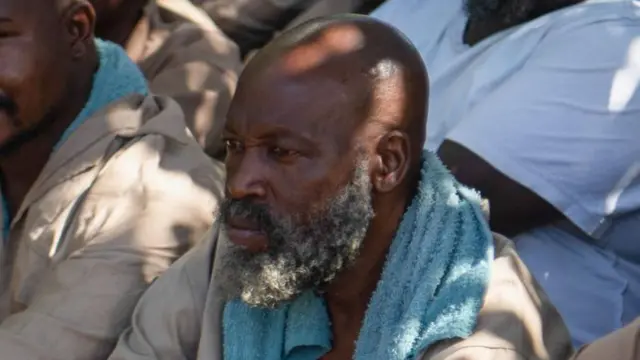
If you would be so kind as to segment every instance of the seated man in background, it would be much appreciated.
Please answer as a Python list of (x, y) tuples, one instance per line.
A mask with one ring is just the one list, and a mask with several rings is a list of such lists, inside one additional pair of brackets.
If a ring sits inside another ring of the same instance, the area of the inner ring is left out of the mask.
[(634, 0), (587, 1), (573, 0), (389, 0), (372, 15), (395, 25), (415, 43), (430, 71), (431, 89), (427, 147), (438, 152), (444, 163), (462, 183), (478, 190), (490, 202), (492, 230), (513, 237), (519, 254), (558, 308), (570, 330), (576, 346), (593, 341), (625, 325), (640, 315), (640, 242), (636, 241), (640, 228), (640, 96), (636, 86), (640, 77), (640, 13)]
[(118, 45), (93, 39), (94, 11), (89, 3), (83, 0), (0, 0), (0, 157), (2, 213), (3, 218), (0, 266), (0, 358), (15, 360), (71, 360), (104, 359), (111, 351), (120, 333), (127, 327), (133, 308), (149, 283), (195, 243), (210, 226), (221, 190), (223, 169), (215, 167), (186, 129), (180, 107), (171, 100), (150, 96), (144, 76)]
[(148, 360), (223, 359), (233, 360), (328, 359), (386, 360), (425, 359), (566, 359), (572, 351), (568, 333), (558, 313), (535, 283), (506, 239), (492, 236), (481, 210), (479, 195), (457, 183), (434, 154), (423, 150), (428, 84), (426, 71), (417, 51), (396, 30), (362, 15), (318, 19), (286, 32), (258, 53), (242, 73), (224, 131), (227, 148), (226, 200), (209, 237), (155, 282), (142, 298), (133, 315), (132, 327), (124, 332), (110, 360)]
[(97, 14), (96, 36), (114, 42), (123, 46), (131, 58), (141, 69), (148, 81), (150, 89), (153, 93), (170, 96), (178, 102), (185, 113), (187, 124), (200, 144), (210, 156), (222, 158), (223, 147), (220, 138), (220, 133), (241, 66), (240, 56), (236, 45), (225, 35), (219, 29), (203, 11), (186, 0), (91, 0)]
[(295, 25), (315, 17), (339, 13), (366, 12), (373, 4), (378, 5), (383, 0), (191, 0), (196, 4), (201, 6), (221, 29), (237, 43), (243, 55), (260, 48), (272, 39), (275, 34), (289, 26)]

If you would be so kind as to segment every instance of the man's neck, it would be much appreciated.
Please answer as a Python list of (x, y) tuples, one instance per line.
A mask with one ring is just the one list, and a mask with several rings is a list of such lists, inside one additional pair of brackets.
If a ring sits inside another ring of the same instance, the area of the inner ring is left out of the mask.
[(48, 161), (51, 154), (62, 135), (84, 107), (91, 93), (92, 81), (92, 75), (97, 67), (92, 63), (89, 69), (76, 69), (80, 74), (86, 72), (90, 75), (73, 86), (63, 102), (65, 105), (56, 107), (61, 110), (51, 117), (47, 124), (43, 124), (44, 128), (11, 152), (0, 155), (0, 169), (2, 176), (2, 195), (8, 206), (11, 217), (15, 216), (28, 192), (35, 182)]
[(372, 295), (376, 288), (381, 276), (388, 252), (405, 210), (407, 202), (396, 202), (397, 206), (373, 206), (377, 208), (385, 209), (384, 213), (378, 211), (368, 231), (368, 235), (364, 241), (363, 248), (354, 266), (340, 275), (326, 290), (325, 298), (331, 319), (334, 343), (332, 353), (337, 352), (350, 358), (352, 354), (358, 336)]

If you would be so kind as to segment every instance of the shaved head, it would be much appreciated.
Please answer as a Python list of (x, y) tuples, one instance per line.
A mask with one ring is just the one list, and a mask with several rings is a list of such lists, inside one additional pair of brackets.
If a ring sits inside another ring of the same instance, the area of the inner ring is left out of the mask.
[(370, 17), (358, 15), (343, 15), (309, 21), (285, 33), (266, 46), (247, 66), (240, 81), (251, 82), (257, 76), (275, 72), (291, 78), (310, 79), (315, 77), (334, 82), (341, 87), (343, 95), (351, 101), (354, 108), (363, 112), (351, 120), (377, 123), (381, 126), (402, 130), (410, 134), (414, 151), (420, 151), (423, 147), (426, 122), (428, 87), (427, 73), (419, 53), (399, 31)]
[[(230, 108), (224, 134), (227, 145), (227, 199), (221, 210), (220, 220), (231, 242), (231, 250), (225, 260), (222, 291), (232, 297), (239, 297), (251, 305), (272, 307), (295, 297), (305, 290), (325, 288), (340, 273), (355, 263), (364, 247), (387, 246), (374, 237), (387, 232), (387, 227), (394, 227), (394, 217), (400, 217), (417, 184), (421, 151), (424, 144), (428, 89), (427, 73), (418, 52), (395, 28), (368, 17), (349, 15), (312, 20), (286, 32), (264, 48), (251, 60), (243, 72)], [(370, 228), (375, 228), (376, 235), (371, 235)]]

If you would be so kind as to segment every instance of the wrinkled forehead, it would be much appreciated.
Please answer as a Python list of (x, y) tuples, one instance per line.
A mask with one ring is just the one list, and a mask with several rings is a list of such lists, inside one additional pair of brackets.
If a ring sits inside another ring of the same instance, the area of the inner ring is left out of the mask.
[[(371, 84), (362, 81), (363, 77), (353, 74), (358, 73), (357, 55), (351, 55), (361, 49), (363, 38), (351, 28), (341, 29), (334, 32), (324, 33), (315, 40), (283, 52), (246, 71), (240, 79), (228, 118), (230, 126), (251, 130), (269, 127), (285, 127), (294, 132), (322, 141), (341, 143), (349, 142), (366, 116)], [(345, 36), (339, 40), (330, 39), (339, 35)]]
[(238, 87), (228, 115), (227, 128), (234, 132), (251, 137), (259, 137), (271, 131), (281, 130), (291, 135), (305, 137), (319, 144), (332, 144), (338, 146), (346, 146), (354, 136), (359, 117), (363, 116), (360, 111), (362, 106), (361, 101), (348, 86), (333, 77), (312, 73), (305, 74), (288, 72), (279, 67), (271, 67), (260, 73), (241, 81)]

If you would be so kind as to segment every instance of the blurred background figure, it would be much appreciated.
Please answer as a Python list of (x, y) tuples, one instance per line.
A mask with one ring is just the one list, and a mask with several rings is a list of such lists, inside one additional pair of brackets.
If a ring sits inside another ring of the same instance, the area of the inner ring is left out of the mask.
[(446, 0), (389, 0), (373, 12), (373, 16), (395, 25), (417, 46), (429, 70), (431, 89), (427, 142), (429, 148), (438, 152), (444, 162), (461, 182), (480, 191), (489, 200), (492, 230), (513, 237), (521, 257), (547, 292), (567, 323), (576, 346), (593, 341), (633, 321), (640, 313), (640, 175), (640, 95), (637, 90), (640, 77), (640, 14), (636, 0)]
[(366, 13), (384, 1), (382, 0), (192, 0), (192, 2), (202, 7), (222, 30), (237, 43), (244, 55), (253, 50), (259, 49), (272, 39), (275, 34), (284, 29), (316, 17), (341, 13)]
[(187, 131), (180, 106), (170, 99), (150, 94), (145, 77), (121, 47), (94, 37), (95, 12), (87, 0), (1, 0), (0, 7), (0, 202), (1, 229), (0, 252), (0, 358), (13, 360), (58, 359), (72, 360), (103, 359), (110, 353), (119, 334), (128, 326), (131, 312), (148, 285), (202, 237), (210, 226), (223, 190), (224, 168), (209, 158)]
[(210, 156), (221, 158), (223, 149), (219, 139), (220, 133), (241, 66), (238, 48), (211, 20), (201, 9), (186, 0), (91, 0), (97, 15), (96, 36), (117, 43), (124, 47), (131, 58), (140, 68), (149, 82), (150, 90), (155, 93), (170, 96), (179, 103), (186, 116), (187, 124), (199, 143)]

